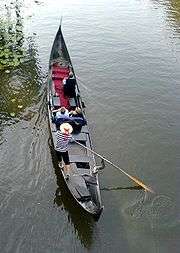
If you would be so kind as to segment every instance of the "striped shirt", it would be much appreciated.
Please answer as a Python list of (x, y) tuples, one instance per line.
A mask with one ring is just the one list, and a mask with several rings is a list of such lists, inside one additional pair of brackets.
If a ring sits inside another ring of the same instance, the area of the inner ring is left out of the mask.
[(67, 135), (62, 133), (62, 132), (58, 130), (56, 133), (56, 139), (57, 137), (55, 149), (56, 150), (60, 152), (64, 152), (68, 151), (68, 145), (71, 139), (72, 139), (72, 135), (71, 134)]

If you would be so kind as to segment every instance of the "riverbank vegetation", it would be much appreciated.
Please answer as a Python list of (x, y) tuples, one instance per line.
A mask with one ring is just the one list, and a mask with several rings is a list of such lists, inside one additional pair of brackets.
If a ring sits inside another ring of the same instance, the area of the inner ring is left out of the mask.
[(23, 26), (23, 19), (21, 13), (21, 11), (22, 1), (18, 0), (15, 0), (0, 6), (2, 11), (4, 15), (1, 15), (0, 22), (0, 70), (10, 67), (16, 67), (23, 62), (23, 60), (25, 56), (25, 50), (23, 46), (24, 41)]

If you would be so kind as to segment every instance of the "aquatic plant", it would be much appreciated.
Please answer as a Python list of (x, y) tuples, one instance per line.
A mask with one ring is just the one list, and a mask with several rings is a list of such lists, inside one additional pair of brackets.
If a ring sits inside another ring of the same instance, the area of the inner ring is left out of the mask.
[(14, 0), (16, 1), (12, 1), (9, 5), (6, 4), (4, 5), (5, 15), (0, 18), (0, 70), (4, 69), (8, 67), (15, 67), (22, 63), (25, 55), (25, 50), (23, 47), (24, 37), (23, 30), (23, 26), (20, 7), (21, 9), (21, 2), (18, 0)]

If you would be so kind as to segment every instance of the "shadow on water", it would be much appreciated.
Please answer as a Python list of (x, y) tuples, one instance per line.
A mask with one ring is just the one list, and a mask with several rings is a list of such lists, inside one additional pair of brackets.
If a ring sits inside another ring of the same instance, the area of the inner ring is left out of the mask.
[(101, 190), (106, 191), (110, 191), (125, 190), (142, 190), (144, 189), (140, 186), (136, 186), (122, 187), (118, 186), (120, 187), (107, 187), (101, 188)]
[(67, 215), (68, 222), (70, 222), (73, 226), (78, 237), (85, 248), (90, 249), (92, 244), (93, 244), (93, 235), (95, 228), (96, 222), (93, 217), (83, 210), (76, 202), (68, 190), (68, 189), (65, 183), (59, 168), (57, 164), (57, 158), (55, 153), (52, 147), (52, 144), (50, 144), (51, 140), (50, 139), (49, 144), (49, 145), (52, 157), (52, 160), (55, 171), (57, 182), (57, 188), (55, 194), (54, 202), (57, 206), (66, 211)]

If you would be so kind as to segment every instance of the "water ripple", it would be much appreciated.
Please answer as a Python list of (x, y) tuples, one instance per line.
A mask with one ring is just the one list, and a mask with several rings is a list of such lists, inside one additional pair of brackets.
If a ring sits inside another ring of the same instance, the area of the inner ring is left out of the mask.
[(163, 195), (158, 195), (154, 197), (151, 199), (145, 195), (140, 197), (125, 208), (123, 209), (123, 213), (135, 223), (141, 221), (141, 225), (146, 226), (147, 226), (147, 220), (152, 230), (159, 230), (163, 231), (165, 229), (167, 230), (171, 228), (175, 228), (180, 225), (179, 219), (177, 215), (177, 211), (175, 207), (175, 202), (170, 197)]

